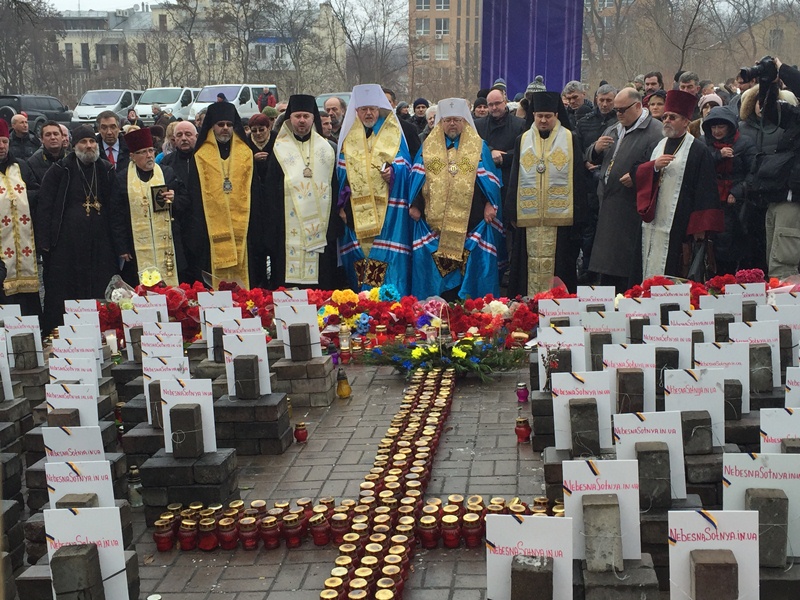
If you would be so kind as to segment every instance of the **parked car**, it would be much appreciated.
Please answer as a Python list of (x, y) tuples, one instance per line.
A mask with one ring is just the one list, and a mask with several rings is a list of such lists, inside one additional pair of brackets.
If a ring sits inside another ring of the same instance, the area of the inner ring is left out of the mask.
[(158, 103), (162, 110), (171, 109), (174, 117), (180, 120), (188, 120), (190, 107), (195, 97), (200, 90), (193, 88), (170, 87), (168, 88), (149, 88), (141, 96), (135, 108), (137, 114), (146, 125), (151, 125), (155, 122), (152, 113), (152, 104)]
[(202, 88), (196, 96), (189, 112), (189, 119), (194, 121), (196, 114), (216, 101), (218, 94), (223, 94), (227, 100), (235, 105), (241, 118), (248, 118), (259, 112), (257, 102), (258, 98), (264, 87), (269, 87), (277, 101), (277, 87), (273, 84), (252, 84), (237, 83), (233, 84), (210, 85)]
[(49, 120), (57, 121), (69, 127), (72, 117), (72, 111), (55, 97), (41, 95), (12, 95), (0, 95), (0, 117), (10, 124), (13, 116), (22, 112), (27, 113), (30, 131), (39, 136), (42, 125)]
[(72, 121), (74, 127), (80, 124), (88, 124), (94, 126), (97, 116), (102, 112), (110, 110), (116, 113), (120, 119), (125, 118), (129, 109), (134, 108), (142, 94), (142, 91), (125, 89), (106, 89), (102, 90), (89, 90), (83, 95), (75, 109)]

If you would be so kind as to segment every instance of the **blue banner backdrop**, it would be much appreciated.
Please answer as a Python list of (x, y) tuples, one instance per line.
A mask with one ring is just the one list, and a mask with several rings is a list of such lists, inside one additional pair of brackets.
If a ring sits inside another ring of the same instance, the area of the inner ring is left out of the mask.
[(547, 90), (560, 92), (568, 81), (580, 78), (583, 13), (583, 0), (483, 0), (481, 86), (489, 88), (498, 77), (506, 80), (508, 96), (511, 100), (519, 92), (523, 92), (536, 75), (543, 75)]

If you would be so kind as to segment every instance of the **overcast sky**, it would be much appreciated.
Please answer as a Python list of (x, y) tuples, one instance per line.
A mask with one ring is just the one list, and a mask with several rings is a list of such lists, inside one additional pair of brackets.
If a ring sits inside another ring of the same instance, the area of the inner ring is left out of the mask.
[[(50, 2), (58, 11), (69, 10), (99, 10), (106, 11), (120, 9), (131, 9), (135, 3), (131, 0), (50, 0)], [(141, 2), (138, 2), (139, 6), (141, 6)], [(152, 2), (153, 5), (158, 2)]]

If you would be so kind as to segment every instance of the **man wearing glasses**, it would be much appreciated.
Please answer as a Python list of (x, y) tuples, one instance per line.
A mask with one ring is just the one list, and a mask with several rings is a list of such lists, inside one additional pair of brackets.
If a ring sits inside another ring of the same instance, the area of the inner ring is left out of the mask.
[(661, 124), (643, 108), (640, 93), (633, 88), (625, 88), (616, 94), (613, 100), (613, 110), (617, 117), (618, 122), (605, 130), (597, 140), (586, 149), (585, 159), (597, 165), (599, 210), (597, 226), (589, 266), (590, 271), (600, 274), (600, 284), (614, 286), (620, 294), (634, 285), (633, 277), (637, 274), (641, 251), (641, 218), (636, 210), (636, 194), (630, 172), (635, 165), (649, 159), (653, 149), (662, 137)]
[(138, 286), (140, 270), (156, 268), (167, 285), (174, 286), (179, 283), (179, 273), (186, 267), (179, 236), (173, 229), (173, 216), (178, 219), (184, 216), (188, 209), (188, 201), (183, 186), (177, 179), (172, 167), (155, 164), (152, 133), (146, 128), (132, 131), (125, 135), (125, 141), (130, 153), (131, 161), (126, 170), (117, 174), (117, 185), (112, 195), (110, 211), (113, 240), (120, 262), (123, 279), (131, 286)]
[(637, 192), (637, 209), (644, 223), (642, 227), (642, 269), (643, 279), (659, 275), (686, 276), (682, 271), (683, 244), (687, 241), (704, 239), (708, 232), (724, 231), (723, 216), (720, 206), (713, 159), (705, 144), (696, 142), (687, 129), (697, 103), (695, 95), (681, 90), (668, 90), (662, 124), (663, 139), (658, 143), (647, 161), (637, 167), (635, 173), (635, 185)]
[(266, 242), (264, 234), (264, 195), (259, 177), (254, 177), (254, 164), (253, 153), (247, 141), (240, 117), (234, 105), (228, 102), (210, 104), (198, 137), (190, 171), (189, 192), (191, 203), (191, 219), (183, 227), (189, 279), (202, 281), (216, 289), (222, 281), (235, 282), (245, 288), (262, 287), (266, 282)]
[[(525, 121), (509, 112), (505, 95), (501, 90), (493, 89), (487, 96), (488, 116), (475, 120), (475, 128), (480, 136), (490, 148), (493, 162), (501, 171), (503, 185), (508, 180), (512, 166), (517, 138), (525, 131)], [(505, 196), (505, 186), (501, 190), (501, 198)]]
[(570, 122), (558, 92), (535, 92), (530, 95), (527, 122), (532, 126), (520, 137), (505, 200), (506, 219), (514, 227), (513, 244), (509, 274), (508, 296), (529, 296), (552, 289), (554, 276), (560, 278), (570, 292), (574, 292), (577, 286), (576, 264), (580, 248), (581, 234), (587, 211), (586, 182), (582, 168), (583, 161), (579, 140), (570, 129)]

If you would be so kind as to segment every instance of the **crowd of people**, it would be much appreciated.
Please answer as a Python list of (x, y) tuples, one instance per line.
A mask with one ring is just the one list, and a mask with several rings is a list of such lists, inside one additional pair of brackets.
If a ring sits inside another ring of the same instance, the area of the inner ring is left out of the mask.
[[(530, 295), (550, 288), (558, 279), (572, 291), (580, 283), (612, 285), (621, 291), (655, 274), (700, 278), (755, 267), (781, 279), (797, 273), (800, 260), (800, 210), (792, 195), (799, 192), (800, 71), (775, 59), (775, 81), (731, 79), (719, 87), (691, 72), (680, 72), (666, 91), (661, 73), (651, 72), (620, 88), (603, 80), (589, 100), (585, 85), (575, 80), (553, 92), (539, 76), (511, 102), (502, 78), (470, 100), (453, 98), (398, 103), (394, 91), (372, 84), (355, 86), (349, 101), (331, 96), (320, 111), (313, 96), (299, 94), (279, 103), (268, 88), (259, 99), (260, 113), (243, 122), (234, 105), (221, 98), (188, 123), (154, 106), (155, 125), (147, 128), (132, 110), (123, 121), (112, 111), (100, 113), (94, 127), (82, 125), (70, 131), (56, 122), (45, 122), (38, 137), (30, 133), (24, 113), (0, 123), (0, 232), (4, 302), (20, 303), (24, 314), (42, 314), (45, 331), (60, 324), (65, 299), (103, 297), (114, 274), (135, 286), (143, 270), (156, 270), (166, 284), (234, 281), (246, 287), (365, 288), (390, 285), (399, 293), (455, 299), (495, 294)], [(40, 301), (40, 278), (44, 286), (44, 306)]]

